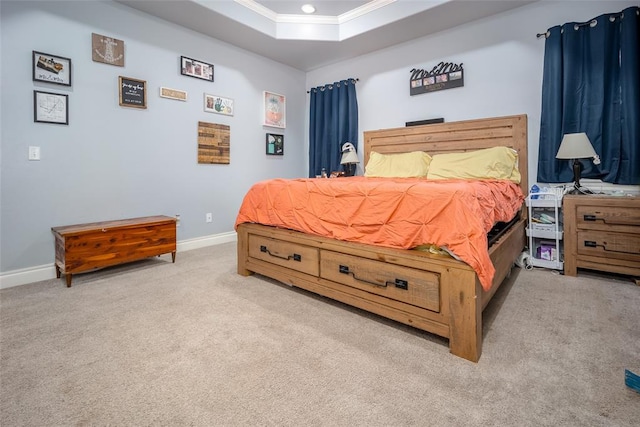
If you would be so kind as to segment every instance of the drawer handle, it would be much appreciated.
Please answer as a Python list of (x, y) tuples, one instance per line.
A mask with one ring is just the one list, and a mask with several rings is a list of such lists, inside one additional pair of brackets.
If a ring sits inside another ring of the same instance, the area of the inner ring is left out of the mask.
[(584, 221), (595, 221), (597, 219), (596, 215), (590, 214), (585, 214), (583, 217)]
[(287, 256), (283, 256), (276, 254), (271, 253), (266, 246), (262, 245), (260, 247), (260, 251), (274, 257), (282, 259), (287, 260), (293, 259), (294, 261), (301, 262), (302, 258), (302, 256), (298, 254), (295, 254)]
[(386, 287), (390, 285), (395, 285), (395, 287), (401, 289), (408, 290), (408, 281), (396, 278), (394, 282), (386, 281), (382, 284), (376, 282), (370, 281), (363, 279), (357, 277), (354, 272), (351, 272), (348, 266), (343, 265), (339, 265), (339, 273), (344, 274), (351, 275), (354, 280), (365, 283), (375, 286), (380, 287)]
[(584, 240), (584, 246), (587, 247), (595, 248), (599, 246), (600, 247), (606, 252), (631, 254), (635, 255), (638, 254), (630, 251), (609, 250), (606, 246), (606, 242), (603, 244), (599, 244), (595, 241), (588, 241)]

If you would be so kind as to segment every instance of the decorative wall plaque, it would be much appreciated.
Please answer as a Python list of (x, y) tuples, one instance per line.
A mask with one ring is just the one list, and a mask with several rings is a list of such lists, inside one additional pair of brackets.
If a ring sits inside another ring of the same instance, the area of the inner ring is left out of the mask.
[(110, 37), (92, 33), (92, 57), (93, 61), (117, 66), (124, 67), (124, 41)]
[(119, 106), (138, 108), (147, 109), (146, 81), (127, 77), (119, 76)]
[(410, 71), (411, 75), (410, 80), (410, 96), (424, 93), (464, 86), (463, 63), (457, 64), (446, 62), (441, 62), (430, 70), (418, 69), (415, 68)]
[(183, 101), (187, 101), (187, 92), (185, 91), (164, 87), (160, 87), (160, 96), (166, 98)]
[(230, 164), (230, 126), (226, 125), (203, 122), (198, 121), (198, 164)]

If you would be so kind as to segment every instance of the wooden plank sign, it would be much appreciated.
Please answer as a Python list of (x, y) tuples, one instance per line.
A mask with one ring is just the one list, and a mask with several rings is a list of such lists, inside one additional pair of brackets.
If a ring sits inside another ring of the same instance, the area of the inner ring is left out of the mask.
[(226, 125), (203, 122), (198, 122), (198, 164), (230, 164), (230, 126)]
[(124, 41), (110, 37), (94, 33), (92, 33), (92, 61), (99, 62), (117, 66), (124, 67)]

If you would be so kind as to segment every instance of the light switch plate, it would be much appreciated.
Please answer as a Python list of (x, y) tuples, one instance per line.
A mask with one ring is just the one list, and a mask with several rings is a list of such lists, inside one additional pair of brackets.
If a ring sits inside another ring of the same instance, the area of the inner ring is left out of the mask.
[(36, 146), (29, 146), (29, 150), (28, 159), (31, 160), (40, 160), (40, 147)]

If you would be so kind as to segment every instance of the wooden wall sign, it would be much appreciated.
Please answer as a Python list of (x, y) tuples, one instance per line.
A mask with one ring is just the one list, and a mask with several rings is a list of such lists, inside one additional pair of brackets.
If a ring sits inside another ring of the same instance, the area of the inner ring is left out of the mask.
[(410, 80), (410, 96), (414, 95), (464, 86), (463, 63), (457, 64), (446, 62), (441, 62), (430, 70), (418, 69), (415, 68), (410, 71), (411, 75)]
[(120, 40), (114, 38), (92, 33), (92, 61), (99, 62), (117, 66), (124, 67), (124, 41)]
[(203, 122), (198, 121), (198, 164), (230, 164), (230, 126), (226, 125)]
[(160, 87), (160, 97), (183, 101), (187, 101), (187, 92), (185, 91), (164, 87)]

